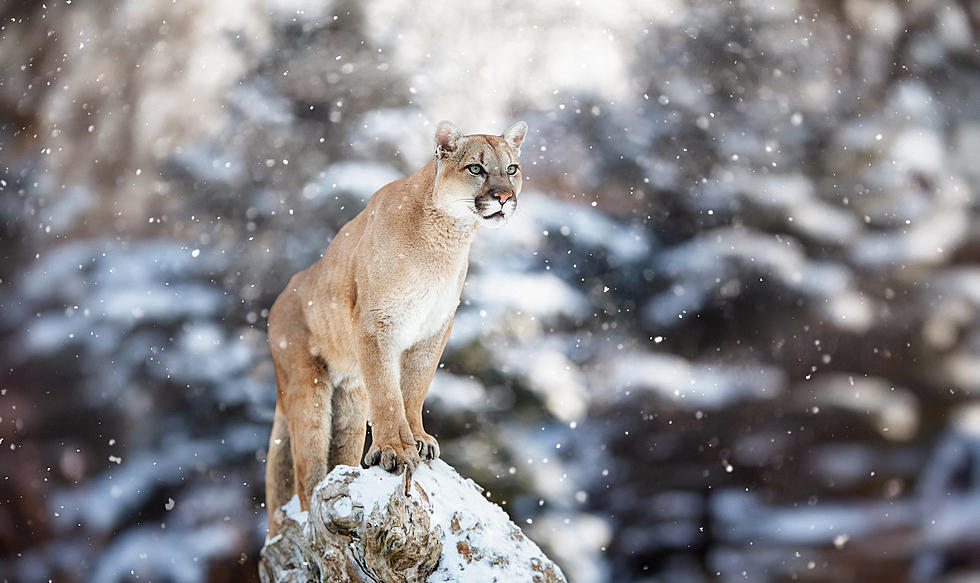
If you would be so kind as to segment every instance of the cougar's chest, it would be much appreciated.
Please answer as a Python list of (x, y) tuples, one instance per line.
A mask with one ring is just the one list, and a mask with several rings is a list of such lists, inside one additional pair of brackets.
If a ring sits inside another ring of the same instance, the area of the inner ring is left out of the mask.
[(462, 274), (458, 272), (441, 277), (434, 276), (421, 278), (405, 289), (393, 307), (390, 321), (397, 345), (404, 350), (422, 340), (429, 338), (440, 331), (458, 307), (460, 296), (459, 280)]

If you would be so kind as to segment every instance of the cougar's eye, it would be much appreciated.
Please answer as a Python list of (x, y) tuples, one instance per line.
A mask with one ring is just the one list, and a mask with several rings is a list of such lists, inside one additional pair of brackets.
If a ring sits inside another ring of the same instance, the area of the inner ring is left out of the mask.
[(479, 175), (483, 172), (483, 168), (478, 164), (472, 164), (467, 166), (468, 171), (472, 174), (475, 175)]
[(518, 166), (516, 164), (512, 164), (507, 167), (507, 173), (508, 175), (512, 175), (516, 174), (518, 170)]

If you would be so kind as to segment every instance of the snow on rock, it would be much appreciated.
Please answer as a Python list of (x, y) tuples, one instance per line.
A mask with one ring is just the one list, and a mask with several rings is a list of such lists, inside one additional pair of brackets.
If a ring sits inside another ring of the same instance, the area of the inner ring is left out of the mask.
[(438, 460), (420, 466), (414, 475), (410, 493), (406, 497), (403, 476), (392, 475), (376, 467), (365, 470), (349, 466), (337, 466), (315, 490), (308, 513), (300, 512), (296, 497), (284, 507), (283, 527), (262, 549), (261, 579), (266, 582), (319, 581), (326, 582), (383, 581), (445, 583), (461, 581), (546, 583), (566, 581), (559, 568), (530, 541), (500, 508), (488, 501), (477, 484), (462, 477), (448, 464)]

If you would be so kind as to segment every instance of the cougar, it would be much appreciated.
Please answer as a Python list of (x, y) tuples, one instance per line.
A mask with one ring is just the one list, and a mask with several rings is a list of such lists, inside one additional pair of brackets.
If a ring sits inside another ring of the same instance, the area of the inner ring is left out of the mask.
[(529, 126), (519, 121), (500, 135), (463, 135), (451, 122), (443, 121), (435, 128), (435, 157), (416, 173), (385, 185), (372, 196), (363, 210), (339, 231), (316, 263), (293, 276), (272, 306), (268, 319), (268, 340), (274, 363), (277, 397), (266, 467), (266, 497), (270, 537), (278, 530), (282, 517), (280, 509), (296, 493), (303, 511), (308, 509), (313, 489), (335, 465), (357, 465), (361, 459), (369, 423), (373, 441), (364, 458), (365, 465), (378, 465), (390, 472), (413, 471), (422, 459), (434, 459), (441, 453), (436, 439), (423, 429), (422, 404), (448, 339), (468, 266), (469, 249), (479, 227), (500, 228), (514, 214), (522, 185), (520, 147)]

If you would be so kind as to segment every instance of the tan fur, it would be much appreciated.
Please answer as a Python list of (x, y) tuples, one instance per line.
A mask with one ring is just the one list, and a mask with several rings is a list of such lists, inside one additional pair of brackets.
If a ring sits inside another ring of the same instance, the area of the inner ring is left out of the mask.
[[(422, 405), (447, 340), (465, 276), (470, 245), (480, 225), (499, 228), (513, 214), (522, 183), (520, 170), (509, 176), (508, 167), (518, 164), (519, 147), (528, 127), (521, 121), (500, 136), (480, 135), (464, 136), (449, 122), (441, 122), (436, 131), (436, 157), (415, 174), (386, 185), (371, 197), (365, 209), (340, 230), (317, 263), (293, 276), (270, 310), (268, 328), (277, 384), (277, 401), (266, 469), (266, 499), (271, 537), (279, 529), (279, 508), (297, 492), (303, 509), (307, 510), (312, 490), (336, 464), (357, 465), (363, 450), (367, 421), (371, 424), (373, 441), (364, 461), (369, 465), (380, 464), (388, 471), (412, 470), (423, 456), (429, 459), (439, 456), (438, 442), (423, 429)], [(467, 168), (478, 163), (484, 172), (476, 176)]]

